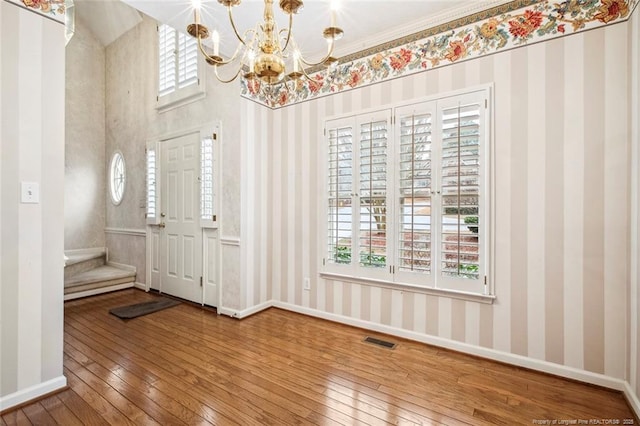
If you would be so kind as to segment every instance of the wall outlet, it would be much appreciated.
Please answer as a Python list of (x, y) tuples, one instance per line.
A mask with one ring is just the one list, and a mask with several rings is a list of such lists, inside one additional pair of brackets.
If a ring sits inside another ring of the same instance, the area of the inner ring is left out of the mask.
[(306, 277), (304, 279), (303, 285), (303, 289), (305, 290), (309, 290), (311, 289), (310, 278)]

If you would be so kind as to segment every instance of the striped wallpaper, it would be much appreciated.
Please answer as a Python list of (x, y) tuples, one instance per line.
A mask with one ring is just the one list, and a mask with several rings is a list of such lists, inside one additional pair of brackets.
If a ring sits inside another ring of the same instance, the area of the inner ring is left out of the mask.
[[(626, 22), (457, 64), (272, 111), (243, 99), (242, 121), (257, 123), (245, 136), (243, 150), (245, 173), (243, 218), (244, 252), (244, 283), (249, 283), (245, 306), (254, 306), (272, 299), (301, 307), (545, 361), (627, 380), (629, 258), (630, 164), (630, 71), (628, 59), (631, 43), (631, 26)], [(495, 270), (493, 276), (497, 300), (491, 305), (374, 285), (321, 279), (319, 273), (324, 213), (320, 209), (323, 191), (319, 176), (324, 164), (319, 157), (322, 121), (328, 117), (492, 82), (495, 88), (494, 163)], [(302, 290), (305, 276), (311, 279), (311, 291)]]
[[(0, 248), (0, 411), (65, 386), (62, 363), (63, 335), (64, 165), (65, 80), (64, 25), (2, 0), (0, 4)], [(39, 202), (31, 204), (19, 203), (21, 182), (39, 183)]]
[[(632, 199), (631, 222), (631, 258), (630, 303), (630, 339), (629, 346), (630, 384), (636, 396), (640, 395), (640, 349), (639, 345), (640, 339), (640, 316), (638, 310), (640, 306), (640, 296), (639, 292), (640, 282), (640, 158), (640, 78), (632, 78), (631, 115), (632, 119), (631, 126), (631, 157), (632, 161), (631, 176), (631, 195)], [(631, 20), (630, 29), (631, 51), (630, 60), (632, 76), (640, 76), (640, 14), (636, 13)]]

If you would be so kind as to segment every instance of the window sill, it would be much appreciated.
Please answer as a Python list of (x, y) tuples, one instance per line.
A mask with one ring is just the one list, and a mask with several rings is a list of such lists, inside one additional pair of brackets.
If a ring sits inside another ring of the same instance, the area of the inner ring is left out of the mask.
[(410, 291), (412, 292), (437, 296), (444, 297), (448, 297), (462, 300), (488, 304), (492, 304), (496, 299), (496, 295), (488, 295), (476, 293), (471, 293), (453, 290), (418, 286), (409, 284), (404, 284), (372, 279), (326, 272), (322, 272), (319, 274), (321, 278), (337, 280), (354, 283), (381, 287), (398, 290)]
[(200, 100), (206, 98), (206, 92), (199, 86), (190, 86), (186, 88), (182, 89), (177, 92), (172, 93), (159, 98), (156, 108), (159, 114)]

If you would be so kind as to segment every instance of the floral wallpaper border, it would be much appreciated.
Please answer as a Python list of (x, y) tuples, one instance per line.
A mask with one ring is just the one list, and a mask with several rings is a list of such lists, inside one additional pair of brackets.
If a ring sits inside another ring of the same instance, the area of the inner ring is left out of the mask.
[(66, 0), (9, 0), (11, 2), (43, 15), (46, 17), (64, 24), (65, 22), (66, 11), (67, 7)]
[[(517, 1), (509, 3), (506, 8), (498, 7), (491, 9), (496, 14), (476, 14), (474, 19), (463, 18), (452, 24), (461, 24), (453, 28), (451, 23), (444, 25), (450, 28), (434, 34), (432, 29), (405, 38), (396, 46), (393, 42), (380, 46), (377, 52), (318, 71), (310, 75), (310, 80), (305, 78), (275, 87), (272, 91), (261, 90), (259, 82), (242, 80), (241, 95), (272, 108), (277, 108), (403, 76), (408, 75), (526, 45), (588, 30), (628, 19), (638, 4), (640, 0), (567, 0), (559, 2), (544, 1)], [(525, 7), (513, 9), (513, 5), (517, 6), (528, 3)]]

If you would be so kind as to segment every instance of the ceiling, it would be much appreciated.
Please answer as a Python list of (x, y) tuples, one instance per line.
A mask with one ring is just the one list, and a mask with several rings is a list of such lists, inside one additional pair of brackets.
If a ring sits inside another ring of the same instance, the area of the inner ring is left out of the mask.
[[(344, 30), (344, 38), (337, 43), (334, 56), (342, 56), (360, 51), (413, 33), (511, 1), (507, 0), (341, 0), (336, 24)], [(105, 45), (116, 39), (118, 31), (125, 32), (134, 25), (136, 12), (118, 0), (76, 0), (76, 8), (79, 17)], [(312, 60), (321, 58), (326, 51), (326, 43), (322, 36), (322, 30), (330, 24), (329, 10), (330, 0), (305, 0), (304, 9), (294, 16), (293, 32), (303, 55)], [(193, 11), (190, 0), (123, 0), (126, 4), (160, 21), (183, 31), (189, 23), (193, 22)], [(230, 56), (238, 45), (228, 20), (226, 9), (216, 0), (202, 0), (202, 21), (210, 30), (218, 29), (221, 40), (221, 53), (225, 56)], [(233, 10), (234, 18), (241, 34), (248, 29), (253, 29), (262, 18), (264, 4), (263, 0), (245, 0)], [(287, 19), (278, 6), (278, 0), (274, 0), (275, 17), (280, 29), (287, 28)]]

